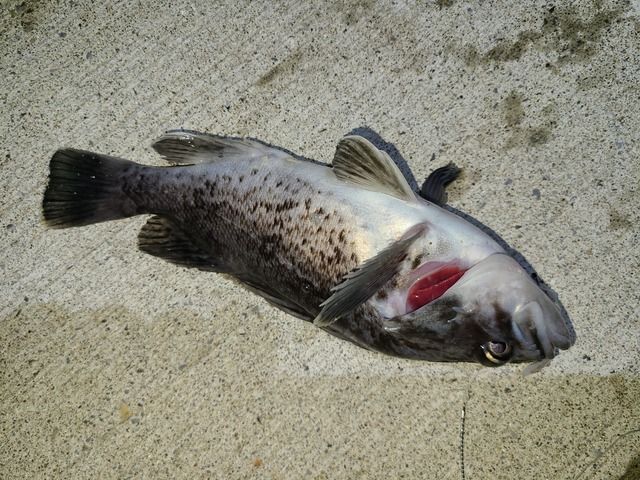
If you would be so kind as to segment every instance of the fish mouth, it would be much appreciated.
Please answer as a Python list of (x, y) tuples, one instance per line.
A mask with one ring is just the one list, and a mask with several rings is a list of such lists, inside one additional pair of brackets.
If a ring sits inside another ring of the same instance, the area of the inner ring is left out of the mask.
[(429, 262), (419, 268), (420, 275), (417, 278), (411, 285), (408, 292), (406, 303), (406, 313), (411, 313), (441, 297), (445, 293), (464, 275), (467, 270), (462, 268), (459, 264), (455, 263), (433, 262)]
[(536, 362), (525, 369), (525, 374), (536, 371), (548, 364), (557, 354), (558, 350), (566, 350), (573, 345), (575, 338), (569, 328), (569, 320), (565, 319), (554, 299), (538, 286), (516, 260), (505, 254), (492, 254), (471, 267), (451, 291), (455, 290), (465, 307), (460, 307), (461, 314), (472, 314), (484, 304), (486, 318), (509, 320), (514, 342), (518, 346), (510, 361), (515, 363), (528, 362)]

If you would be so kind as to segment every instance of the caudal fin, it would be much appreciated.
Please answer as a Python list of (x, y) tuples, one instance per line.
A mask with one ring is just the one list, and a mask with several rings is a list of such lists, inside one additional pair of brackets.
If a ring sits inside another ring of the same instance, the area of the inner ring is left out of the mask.
[(124, 192), (122, 186), (127, 176), (127, 171), (139, 166), (132, 162), (118, 158), (75, 149), (61, 149), (54, 154), (50, 162), (49, 182), (44, 194), (42, 209), (45, 224), (51, 228), (66, 228), (85, 225), (128, 217), (138, 213), (135, 204)]

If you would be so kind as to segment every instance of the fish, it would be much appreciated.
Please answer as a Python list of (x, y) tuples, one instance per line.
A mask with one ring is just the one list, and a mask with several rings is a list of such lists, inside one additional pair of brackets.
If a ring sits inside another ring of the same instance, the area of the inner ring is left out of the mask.
[(390, 156), (359, 135), (349, 135), (339, 140), (331, 165), (304, 158), (255, 139), (219, 136), (187, 130), (171, 130), (160, 136), (151, 146), (169, 165), (151, 166), (108, 155), (70, 148), (58, 149), (50, 160), (48, 181), (43, 197), (42, 214), (45, 225), (52, 229), (78, 227), (140, 215), (150, 215), (138, 235), (139, 250), (181, 267), (226, 275), (277, 308), (360, 347), (398, 357), (436, 362), (470, 362), (492, 367), (513, 363), (529, 363), (522, 374), (532, 373), (547, 365), (559, 352), (573, 346), (575, 339), (557, 301), (490, 235), (445, 207), (447, 187), (460, 173), (454, 164), (437, 169), (428, 177), (419, 193), (414, 191)]

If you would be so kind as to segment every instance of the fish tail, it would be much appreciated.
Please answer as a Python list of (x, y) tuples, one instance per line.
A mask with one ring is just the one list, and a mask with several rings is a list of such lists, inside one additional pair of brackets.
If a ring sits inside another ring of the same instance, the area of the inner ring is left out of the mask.
[(44, 222), (49, 228), (68, 228), (128, 217), (139, 213), (138, 208), (122, 188), (128, 171), (140, 166), (132, 162), (114, 157), (75, 149), (61, 149), (54, 154), (50, 162), (49, 181), (45, 191), (42, 205)]

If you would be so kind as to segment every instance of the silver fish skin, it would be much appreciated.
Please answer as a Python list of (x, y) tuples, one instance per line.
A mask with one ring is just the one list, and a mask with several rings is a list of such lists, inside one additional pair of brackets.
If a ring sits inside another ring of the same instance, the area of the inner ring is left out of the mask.
[(152, 146), (173, 166), (155, 167), (81, 150), (61, 149), (54, 154), (43, 202), (43, 219), (50, 228), (67, 228), (152, 213), (139, 235), (138, 243), (140, 250), (181, 266), (227, 274), (280, 309), (315, 324), (334, 335), (365, 348), (396, 356), (433, 361), (476, 362), (492, 367), (511, 362), (534, 362), (524, 373), (535, 371), (548, 363), (559, 349), (569, 349), (574, 340), (557, 305), (492, 238), (465, 220), (442, 208), (445, 184), (451, 180), (451, 170), (439, 169), (427, 179), (426, 201), (413, 191), (388, 155), (360, 136), (349, 136), (340, 141), (331, 166), (298, 157), (255, 140), (222, 137), (180, 130), (165, 133)]

